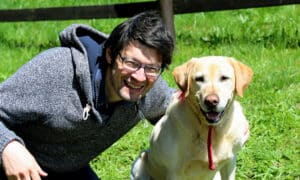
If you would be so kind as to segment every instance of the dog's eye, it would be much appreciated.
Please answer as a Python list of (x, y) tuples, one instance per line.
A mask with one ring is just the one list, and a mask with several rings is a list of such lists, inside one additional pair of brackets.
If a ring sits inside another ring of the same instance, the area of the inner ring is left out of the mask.
[(229, 79), (229, 77), (225, 76), (221, 76), (220, 80), (223, 81), (225, 81)]
[(204, 82), (204, 76), (198, 76), (194, 79), (199, 82)]

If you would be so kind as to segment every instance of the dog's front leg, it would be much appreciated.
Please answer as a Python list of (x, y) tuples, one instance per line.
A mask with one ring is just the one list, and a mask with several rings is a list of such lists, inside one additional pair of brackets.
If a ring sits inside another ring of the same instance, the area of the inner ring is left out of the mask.
[(235, 179), (236, 163), (236, 157), (234, 156), (233, 158), (227, 161), (221, 169), (220, 171), (221, 177), (222, 180), (233, 180)]

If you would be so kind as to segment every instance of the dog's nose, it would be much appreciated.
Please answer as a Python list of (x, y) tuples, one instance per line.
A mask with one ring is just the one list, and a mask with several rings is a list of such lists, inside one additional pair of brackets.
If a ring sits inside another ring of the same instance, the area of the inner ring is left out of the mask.
[(205, 98), (204, 102), (206, 106), (211, 108), (217, 106), (219, 102), (219, 97), (215, 94), (211, 94), (213, 95), (209, 95)]

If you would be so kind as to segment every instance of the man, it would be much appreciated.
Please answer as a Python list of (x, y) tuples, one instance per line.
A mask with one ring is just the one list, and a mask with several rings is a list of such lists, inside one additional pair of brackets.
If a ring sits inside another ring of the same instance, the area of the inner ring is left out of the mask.
[(90, 27), (83, 25), (72, 25), (64, 30), (60, 35), (61, 47), (52, 48), (38, 55), (18, 70), (15, 74), (0, 85), (0, 143), (1, 163), (3, 170), (1, 179), (24, 179), (28, 180), (51, 179), (99, 179), (89, 166), (89, 162), (115, 142), (132, 128), (143, 116), (153, 124), (163, 115), (173, 91), (160, 76), (163, 71), (171, 62), (172, 54), (174, 46), (172, 37), (166, 29), (159, 15), (153, 12), (146, 12), (137, 15), (118, 25), (107, 39), (106, 35)]

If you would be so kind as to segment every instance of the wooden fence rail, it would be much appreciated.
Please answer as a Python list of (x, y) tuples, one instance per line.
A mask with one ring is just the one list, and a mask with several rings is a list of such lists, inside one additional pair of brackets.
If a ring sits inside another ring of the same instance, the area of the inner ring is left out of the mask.
[(293, 4), (299, 4), (300, 0), (262, 0), (258, 1), (252, 0), (174, 0), (174, 2), (171, 0), (160, 0), (155, 1), (130, 3), (119, 4), (105, 5), (66, 7), (39, 8), (29, 9), (0, 9), (0, 22), (34, 21), (64, 20), (77, 19), (108, 18), (112, 18), (129, 17), (142, 11), (153, 9), (163, 8), (164, 10), (169, 9), (175, 14), (180, 14), (197, 12), (201, 12), (221, 10), (226, 10), (248, 8), (263, 7), (284, 5)]
[(149, 2), (121, 4), (103, 5), (88, 6), (58, 7), (45, 8), (25, 9), (14, 9), (0, 10), (0, 22), (7, 22), (28, 21), (39, 21), (60, 20), (83, 19), (93, 19), (108, 18), (112, 18), (129, 17), (140, 12), (144, 11), (148, 9), (159, 9), (158, 2), (154, 1), (153, 2)]
[(227, 10), (249, 8), (264, 7), (295, 4), (300, 4), (300, 0), (262, 0), (258, 1), (254, 0), (157, 0), (155, 1), (129, 3), (105, 5), (66, 7), (37, 8), (33, 9), (4, 9), (0, 10), (0, 22), (36, 21), (62, 20), (81, 19), (89, 19), (114, 18), (129, 17), (146, 10), (160, 10), (167, 25), (173, 35), (175, 35), (174, 24), (174, 14), (180, 14), (198, 12), (203, 12), (221, 10)]

